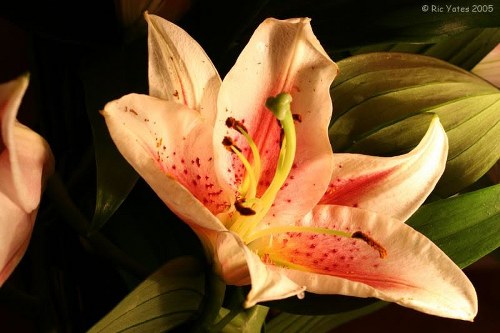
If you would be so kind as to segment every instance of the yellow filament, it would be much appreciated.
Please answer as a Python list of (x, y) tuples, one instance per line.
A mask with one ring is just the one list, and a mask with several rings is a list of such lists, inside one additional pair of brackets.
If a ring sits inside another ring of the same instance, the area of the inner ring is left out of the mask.
[(298, 271), (310, 272), (311, 270), (306, 268), (302, 265), (292, 263), (288, 260), (281, 257), (275, 256), (277, 255), (272, 255), (268, 254), (268, 257), (271, 262), (275, 265), (282, 267), (284, 267)]
[(279, 226), (277, 227), (272, 227), (261, 230), (253, 233), (245, 239), (246, 243), (248, 244), (260, 238), (268, 236), (290, 232), (297, 232), (317, 234), (328, 235), (333, 235), (348, 238), (352, 238), (352, 233), (342, 231), (323, 228), (318, 227), (296, 226)]
[[(257, 184), (257, 178), (255, 172), (250, 163), (242, 153), (235, 147), (231, 145), (231, 149), (237, 156), (241, 161), (245, 168), (247, 172), (247, 176), (245, 179), (246, 187), (245, 191), (241, 190), (240, 194), (244, 197), (246, 206), (251, 208), (255, 210), (259, 203), (261, 199), (256, 198)], [(250, 220), (254, 218), (254, 216), (244, 216), (235, 211), (236, 216), (237, 216), (236, 220), (232, 222), (229, 228), (232, 231), (239, 234), (242, 227)]]
[[(256, 179), (260, 179), (261, 167), (261, 160), (259, 151), (254, 141), (246, 131), (241, 126), (237, 126), (237, 130), (245, 137), (252, 152), (253, 156), (253, 168)], [(247, 177), (246, 179), (245, 177), (245, 183), (246, 181)]]
[(241, 161), (246, 169), (249, 181), (248, 192), (243, 195), (244, 197), (248, 197), (253, 198), (256, 196), (257, 184), (257, 179), (253, 169), (249, 162), (245, 157), (236, 147), (232, 146), (231, 147), (232, 151), (234, 152)]

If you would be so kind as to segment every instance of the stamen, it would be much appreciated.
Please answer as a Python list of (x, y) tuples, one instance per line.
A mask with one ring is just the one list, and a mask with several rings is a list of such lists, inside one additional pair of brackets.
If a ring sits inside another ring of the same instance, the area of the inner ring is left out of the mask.
[[(249, 134), (246, 128), (241, 121), (239, 121), (232, 117), (228, 117), (225, 123), (228, 128), (231, 128), (237, 131), (244, 136), (252, 152), (253, 158), (253, 172), (257, 183), (260, 178), (261, 168), (261, 160), (259, 152), (257, 146)], [(245, 177), (243, 184), (241, 185), (240, 192), (242, 196), (246, 196), (246, 193), (251, 185), (249, 182), (250, 181), (249, 177)]]
[(242, 153), (240, 149), (236, 146), (231, 138), (227, 136), (225, 136), (222, 143), (226, 148), (229, 151), (237, 155), (240, 160), (244, 166), (247, 172), (248, 178), (248, 188), (243, 190), (242, 196), (247, 196), (250, 198), (254, 198), (256, 194), (257, 188), (257, 179), (254, 170), (247, 159)]
[(380, 258), (385, 258), (387, 255), (387, 250), (373, 239), (364, 233), (360, 231), (357, 231), (353, 233), (351, 237), (356, 239), (360, 239), (364, 241), (371, 247), (378, 251), (379, 253)]
[(240, 129), (245, 132), (248, 132), (246, 128), (241, 121), (239, 121), (232, 117), (228, 117), (225, 123), (228, 128), (234, 129), (240, 132)]
[(222, 143), (228, 151), (233, 152), (233, 150), (234, 148), (240, 152), (241, 152), (241, 149), (240, 149), (236, 146), (231, 138), (227, 136), (226, 135), (223, 139)]
[(240, 160), (244, 166), (247, 172), (248, 180), (248, 186), (247, 186), (242, 190), (241, 191), (241, 195), (245, 197), (254, 198), (256, 195), (257, 189), (257, 185), (258, 185), (256, 176), (254, 170), (247, 159), (246, 158), (236, 146), (232, 146), (231, 148)]
[(243, 216), (251, 216), (256, 214), (256, 212), (252, 209), (243, 205), (244, 201), (243, 199), (237, 199), (235, 202), (235, 209)]
[(296, 232), (318, 234), (336, 236), (348, 238), (352, 237), (351, 233), (339, 230), (328, 229), (324, 228), (317, 227), (297, 226), (280, 226), (278, 227), (272, 227), (261, 230), (254, 233), (249, 237), (245, 239), (248, 244), (262, 237), (278, 234), (292, 232)]

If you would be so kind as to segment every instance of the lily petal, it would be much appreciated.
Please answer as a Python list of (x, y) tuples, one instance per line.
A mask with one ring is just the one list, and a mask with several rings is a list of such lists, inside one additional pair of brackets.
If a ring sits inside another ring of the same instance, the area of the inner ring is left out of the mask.
[(251, 307), (260, 302), (296, 296), (303, 298), (305, 287), (298, 285), (286, 277), (286, 275), (269, 266), (265, 265), (259, 257), (245, 245), (238, 236), (230, 232), (226, 232), (218, 234), (217, 244), (216, 271), (225, 278), (226, 283), (234, 285), (244, 285), (251, 284), (252, 287), (244, 304), (245, 309)]
[(37, 213), (43, 186), (47, 177), (53, 172), (53, 156), (47, 142), (39, 135), (23, 125), (16, 120), (18, 109), (29, 82), (29, 76), (22, 76), (0, 86), (0, 126), (1, 130), (0, 147), (0, 246), (0, 286), (7, 279), (19, 262), (27, 249)]
[(29, 82), (29, 76), (22, 76), (17, 79), (1, 85), (0, 90), (0, 121), (2, 136), (0, 143), (0, 177), (2, 184), (0, 191), (12, 200), (26, 212), (31, 212), (37, 207), (40, 200), (42, 173), (49, 173), (53, 166), (51, 153), (47, 143), (42, 137), (17, 121), (16, 117), (18, 109)]
[(211, 146), (212, 130), (199, 113), (175, 102), (168, 102), (146, 95), (130, 94), (107, 104), (102, 112), (112, 138), (121, 153), (171, 210), (188, 223), (197, 224), (204, 228), (222, 231), (226, 229), (214, 215), (228, 207), (229, 203), (226, 198), (226, 194), (218, 185), (213, 166), (213, 156)]
[(217, 96), (221, 82), (219, 75), (203, 48), (182, 29), (176, 25), (155, 15), (151, 15), (145, 14), (148, 25), (149, 85), (150, 95), (169, 101), (177, 102), (201, 113), (210, 124), (214, 122)]
[[(472, 320), (477, 312), (477, 297), (473, 286), (461, 269), (432, 242), (420, 233), (398, 220), (361, 209), (342, 206), (325, 205), (318, 206), (296, 226), (304, 227), (305, 232), (274, 233), (271, 241), (266, 237), (249, 246), (259, 248), (260, 253), (281, 266), (280, 270), (299, 285), (307, 285), (307, 291), (322, 294), (338, 294), (362, 297), (373, 297), (392, 302), (430, 314), (457, 319)], [(360, 231), (366, 236), (366, 240), (332, 235), (325, 232), (311, 232), (311, 227), (327, 230), (334, 230), (352, 233)], [(380, 255), (383, 249), (385, 257)]]
[[(214, 142), (219, 170), (235, 169), (234, 173), (225, 173), (221, 175), (225, 182), (234, 186), (236, 191), (245, 171), (240, 161), (226, 152), (220, 143), (224, 136), (234, 137), (236, 143), (251, 162), (253, 158), (247, 144), (240, 135), (226, 128), (225, 122), (228, 117), (232, 117), (244, 124), (260, 151), (262, 163), (262, 169), (258, 193), (262, 195), (274, 176), (280, 149), (280, 126), (272, 113), (264, 107), (267, 98), (286, 91), (292, 95), (292, 112), (300, 117), (302, 121), (296, 124), (297, 140), (297, 149), (294, 167), (286, 184), (276, 198), (274, 206), (268, 216), (268, 222), (294, 218), (304, 214), (316, 204), (326, 189), (328, 181), (323, 175), (332, 173), (331, 148), (328, 138), (327, 127), (331, 116), (332, 106), (329, 90), (330, 85), (337, 73), (337, 66), (328, 56), (312, 32), (309, 19), (294, 19), (286, 20), (266, 19), (257, 29), (237, 60), (234, 66), (223, 80), (218, 101), (218, 111), (214, 132)], [(304, 194), (299, 200), (295, 200), (297, 191)]]
[(334, 168), (328, 189), (319, 204), (333, 204), (363, 208), (381, 214), (393, 217), (404, 221), (416, 211), (433, 189), (441, 176), (445, 168), (448, 149), (448, 140), (445, 132), (436, 115), (432, 121), (428, 131), (419, 144), (409, 153), (394, 157), (377, 157), (354, 154), (334, 154)]
[(18, 206), (2, 193), (0, 193), (0, 206), (2, 210), (0, 217), (0, 243), (2, 246), (0, 249), (0, 287), (7, 280), (23, 257), (28, 247), (34, 224), (38, 209), (36, 209), (28, 213)]

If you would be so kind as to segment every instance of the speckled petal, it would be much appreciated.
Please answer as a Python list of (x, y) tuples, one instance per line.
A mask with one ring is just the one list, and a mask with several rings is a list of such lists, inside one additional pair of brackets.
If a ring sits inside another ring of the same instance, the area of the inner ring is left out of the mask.
[(120, 152), (153, 189), (172, 211), (189, 223), (199, 224), (206, 228), (216, 230), (225, 230), (224, 226), (214, 215), (227, 208), (229, 204), (227, 194), (219, 185), (215, 175), (211, 142), (212, 132), (210, 127), (199, 113), (175, 102), (169, 102), (146, 95), (130, 94), (107, 104), (102, 112), (111, 135)]
[[(322, 294), (338, 294), (362, 297), (373, 297), (392, 302), (427, 313), (445, 317), (467, 320), (472, 320), (477, 312), (477, 297), (473, 286), (461, 269), (432, 242), (420, 233), (398, 220), (361, 209), (342, 206), (325, 205), (318, 206), (295, 226), (304, 227), (303, 231), (295, 229), (291, 232), (277, 232), (270, 236), (264, 237), (250, 244), (251, 248), (257, 248), (261, 256), (277, 267), (293, 281), (299, 285), (305, 285), (307, 291)], [(364, 237), (351, 238), (328, 234), (332, 229), (349, 233), (362, 232)], [(311, 227), (325, 230), (312, 232)]]

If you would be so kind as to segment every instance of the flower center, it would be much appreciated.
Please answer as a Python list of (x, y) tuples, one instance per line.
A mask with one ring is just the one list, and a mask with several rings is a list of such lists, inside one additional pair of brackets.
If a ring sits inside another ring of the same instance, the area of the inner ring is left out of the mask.
[(300, 115), (293, 115), (291, 109), (292, 96), (287, 93), (281, 93), (274, 97), (269, 97), (266, 102), (266, 106), (273, 114), (280, 123), (281, 129), (280, 151), (274, 176), (268, 187), (260, 197), (257, 196), (257, 189), (261, 175), (261, 158), (258, 147), (248, 132), (243, 123), (233, 118), (227, 118), (226, 126), (239, 132), (245, 139), (252, 153), (253, 159), (251, 164), (230, 137), (225, 137), (222, 142), (226, 149), (237, 156), (243, 165), (246, 171), (245, 177), (239, 189), (234, 204), (234, 211), (228, 214), (230, 220), (225, 223), (230, 230), (238, 234), (245, 243), (249, 244), (261, 238), (272, 237), (277, 234), (294, 231), (316, 234), (333, 235), (343, 237), (360, 239), (378, 252), (381, 258), (386, 256), (386, 250), (366, 234), (360, 231), (352, 233), (339, 230), (302, 226), (278, 226), (261, 229), (257, 228), (271, 208), (280, 190), (285, 183), (293, 166), (296, 150), (296, 134), (294, 120), (300, 121)]

